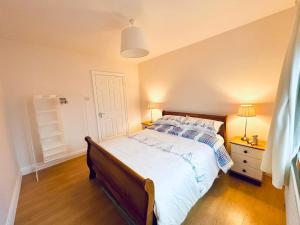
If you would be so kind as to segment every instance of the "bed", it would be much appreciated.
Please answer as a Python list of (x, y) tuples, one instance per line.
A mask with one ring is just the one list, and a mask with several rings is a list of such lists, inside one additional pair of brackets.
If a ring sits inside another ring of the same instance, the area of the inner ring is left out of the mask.
[[(224, 158), (224, 152), (219, 156), (213, 151), (209, 145), (186, 138), (159, 132), (154, 129), (147, 129), (129, 137), (123, 137), (104, 142), (99, 145), (93, 141), (89, 136), (85, 138), (88, 144), (87, 151), (87, 162), (90, 172), (89, 179), (97, 178), (105, 190), (117, 203), (128, 216), (132, 222), (138, 225), (150, 225), (157, 224), (161, 225), (170, 224), (181, 224), (192, 206), (206, 193), (213, 183), (219, 172), (219, 162), (216, 158), (220, 159)], [(224, 143), (226, 143), (226, 116), (207, 115), (190, 113), (163, 111), (162, 115), (185, 116), (208, 119), (223, 122), (217, 134), (222, 137)], [(229, 167), (232, 165), (232, 161), (228, 163)]]

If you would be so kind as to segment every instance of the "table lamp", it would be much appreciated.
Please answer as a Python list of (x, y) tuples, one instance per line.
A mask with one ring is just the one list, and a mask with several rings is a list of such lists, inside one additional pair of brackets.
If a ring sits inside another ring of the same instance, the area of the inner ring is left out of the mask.
[(149, 102), (148, 105), (148, 109), (152, 110), (151, 111), (151, 122), (153, 122), (153, 112), (152, 114), (153, 109), (160, 109), (160, 104), (158, 103)]
[(248, 140), (247, 135), (247, 119), (248, 117), (252, 117), (256, 116), (255, 107), (253, 105), (247, 104), (247, 105), (242, 104), (242, 106), (241, 104), (238, 110), (238, 116), (243, 117), (245, 117), (246, 118), (245, 123), (245, 128), (244, 135), (241, 139), (241, 140), (246, 141)]

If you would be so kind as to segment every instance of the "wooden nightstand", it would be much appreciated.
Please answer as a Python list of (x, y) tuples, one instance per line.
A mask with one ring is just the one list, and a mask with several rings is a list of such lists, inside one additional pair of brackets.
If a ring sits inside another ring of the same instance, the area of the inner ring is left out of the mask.
[(241, 137), (236, 137), (230, 141), (231, 147), (231, 157), (234, 162), (234, 164), (231, 170), (231, 174), (237, 174), (244, 178), (248, 178), (247, 180), (251, 181), (256, 184), (261, 184), (263, 177), (263, 173), (260, 168), (261, 163), (264, 149), (265, 151), (266, 141), (260, 141), (257, 145), (253, 146), (244, 141), (241, 140)]
[(146, 129), (148, 127), (153, 125), (153, 122), (149, 121), (145, 121), (141, 123), (142, 125), (142, 129)]

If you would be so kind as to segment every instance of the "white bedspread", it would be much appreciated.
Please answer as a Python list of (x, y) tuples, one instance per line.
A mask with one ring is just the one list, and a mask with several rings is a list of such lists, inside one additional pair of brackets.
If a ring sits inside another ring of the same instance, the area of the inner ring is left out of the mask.
[[(143, 143), (133, 138), (123, 137), (107, 141), (100, 143), (104, 148), (143, 177), (153, 179), (155, 190), (155, 214), (157, 218), (158, 225), (178, 225), (182, 223), (190, 210), (194, 205), (210, 188), (218, 174), (219, 169), (216, 163), (214, 151), (207, 145), (188, 139), (158, 132), (146, 129), (138, 133), (139, 137), (147, 137), (148, 144)], [(160, 144), (164, 148), (157, 148)], [(171, 149), (169, 152), (163, 149)]]

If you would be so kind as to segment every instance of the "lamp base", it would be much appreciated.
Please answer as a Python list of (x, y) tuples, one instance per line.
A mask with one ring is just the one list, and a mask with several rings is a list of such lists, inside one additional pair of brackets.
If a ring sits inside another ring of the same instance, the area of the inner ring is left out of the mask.
[(245, 136), (244, 136), (240, 139), (243, 141), (248, 141), (248, 138)]

